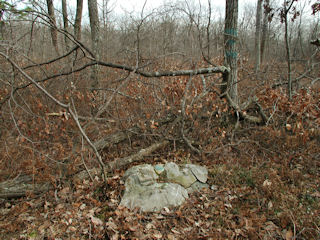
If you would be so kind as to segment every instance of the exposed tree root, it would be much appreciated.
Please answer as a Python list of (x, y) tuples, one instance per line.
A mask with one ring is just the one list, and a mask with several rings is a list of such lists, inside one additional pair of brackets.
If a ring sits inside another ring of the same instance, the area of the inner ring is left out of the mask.
[[(247, 102), (243, 104), (244, 105), (240, 107), (239, 105), (234, 102), (228, 94), (226, 94), (226, 98), (229, 104), (235, 111), (239, 113), (240, 117), (241, 117), (247, 121), (252, 123), (259, 124), (264, 124), (266, 123), (268, 119), (262, 107), (259, 103), (257, 98), (255, 97), (254, 97)], [(260, 116), (260, 117), (253, 116), (246, 113), (246, 109), (252, 104), (255, 104), (258, 108), (258, 109)]]

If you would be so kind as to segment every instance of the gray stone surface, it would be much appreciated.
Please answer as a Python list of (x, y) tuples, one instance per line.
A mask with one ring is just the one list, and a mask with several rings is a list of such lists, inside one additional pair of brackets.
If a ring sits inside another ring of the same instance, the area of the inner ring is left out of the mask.
[(135, 166), (127, 170), (124, 175), (124, 178), (126, 182), (126, 187), (130, 187), (135, 184), (145, 186), (150, 185), (156, 182), (156, 181), (159, 177), (154, 170), (153, 166), (152, 166), (148, 164), (145, 164), (141, 165)]
[(166, 176), (166, 180), (169, 182), (173, 182), (181, 185), (186, 188), (190, 187), (193, 183), (197, 181), (196, 177), (194, 175), (190, 169), (186, 168), (180, 168), (177, 164), (173, 163), (168, 163), (164, 165)]
[(126, 191), (119, 205), (125, 206), (131, 209), (138, 207), (143, 211), (159, 211), (165, 207), (173, 207), (181, 205), (185, 200), (188, 196), (187, 190), (178, 184), (172, 183), (155, 183), (148, 186), (141, 187), (137, 187), (132, 191)]
[(165, 207), (173, 207), (181, 205), (188, 197), (188, 193), (201, 190), (203, 188), (208, 188), (209, 186), (205, 182), (207, 181), (208, 173), (207, 169), (204, 167), (192, 164), (186, 164), (181, 166), (181, 167), (174, 163), (170, 162), (164, 165), (160, 164), (154, 166), (146, 164), (135, 166), (126, 171), (123, 178), (125, 182), (125, 192), (119, 205), (125, 206), (131, 209), (137, 207), (144, 211), (158, 211)]
[(190, 193), (197, 191), (200, 191), (205, 188), (209, 188), (209, 185), (207, 183), (203, 183), (198, 181), (194, 183), (188, 188), (187, 187), (187, 192)]
[(191, 170), (194, 175), (197, 179), (199, 181), (203, 183), (206, 183), (207, 181), (208, 176), (208, 172), (207, 168), (206, 168), (202, 166), (191, 164), (186, 164), (185, 167)]

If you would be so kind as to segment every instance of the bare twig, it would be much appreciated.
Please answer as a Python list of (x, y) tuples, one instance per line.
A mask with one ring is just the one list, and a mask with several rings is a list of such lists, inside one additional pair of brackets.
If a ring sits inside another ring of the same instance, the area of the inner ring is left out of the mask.
[(201, 155), (201, 151), (193, 146), (190, 141), (185, 135), (184, 132), (185, 118), (186, 114), (185, 110), (186, 106), (186, 101), (188, 93), (192, 80), (192, 76), (190, 76), (188, 81), (184, 92), (184, 96), (181, 103), (181, 113), (182, 117), (181, 124), (181, 130), (180, 128), (181, 135), (186, 144), (190, 147), (190, 149), (199, 154), (200, 155)]
[[(82, 162), (84, 166), (86, 171), (87, 171), (87, 173), (93, 183), (94, 180), (87, 166), (83, 157), (83, 151), (81, 151), (81, 156)], [(81, 138), (82, 150), (84, 149), (83, 137)]]
[[(13, 67), (17, 69), (23, 76), (31, 82), (42, 92), (54, 102), (61, 107), (65, 109), (69, 112), (76, 124), (80, 132), (89, 145), (93, 150), (97, 158), (98, 164), (99, 162), (101, 169), (102, 167), (102, 173), (105, 174), (105, 164), (104, 164), (100, 155), (97, 149), (87, 135), (83, 129), (80, 123), (77, 115), (75, 109), (73, 111), (70, 105), (70, 103), (67, 104), (63, 103), (56, 98), (51, 94), (36, 81), (31, 77), (17, 64), (8, 56), (0, 51), (0, 55), (4, 57), (7, 61), (11, 63)], [(104, 180), (106, 180), (106, 176), (104, 175), (103, 174)]]
[(37, 64), (30, 65), (23, 68), (24, 70), (34, 67), (38, 67), (43, 65), (47, 65), (60, 60), (70, 55), (80, 47), (78, 45), (76, 46), (71, 50), (67, 53), (63, 55), (53, 59), (49, 60), (49, 61)]

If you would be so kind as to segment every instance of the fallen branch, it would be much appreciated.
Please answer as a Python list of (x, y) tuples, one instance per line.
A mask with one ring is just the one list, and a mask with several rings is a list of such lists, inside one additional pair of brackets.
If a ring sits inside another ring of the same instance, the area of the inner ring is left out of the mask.
[[(124, 141), (129, 138), (133, 137), (135, 135), (142, 133), (142, 129), (137, 126), (135, 126), (128, 129), (121, 131), (115, 133), (104, 137), (96, 141), (94, 144), (98, 151), (100, 151), (113, 145)], [(166, 117), (154, 120), (157, 122), (159, 127), (174, 121), (175, 119), (179, 118), (174, 115), (169, 113)]]
[(203, 68), (192, 70), (186, 70), (168, 71), (164, 71), (146, 72), (139, 69), (135, 69), (135, 68), (129, 66), (111, 63), (109, 63), (101, 61), (96, 61), (96, 64), (103, 66), (119, 69), (131, 72), (135, 71), (138, 74), (145, 77), (149, 78), (154, 77), (175, 76), (188, 76), (204, 74), (217, 73), (224, 73), (229, 71), (229, 69), (228, 68), (224, 66), (220, 66), (208, 68)]
[(28, 193), (33, 194), (37, 194), (48, 191), (48, 190), (53, 189), (53, 187), (49, 182), (39, 183), (34, 183), (32, 177), (27, 175), (21, 175), (13, 179), (5, 181), (0, 183), (0, 198), (10, 199), (13, 198), (25, 197)]
[[(22, 175), (24, 176), (19, 176), (14, 179), (5, 181), (0, 183), (0, 198), (8, 199), (13, 198), (25, 197), (28, 193), (33, 194), (40, 194), (48, 191), (53, 189), (53, 185), (48, 182), (40, 183), (34, 183), (32, 177), (27, 175)], [(134, 162), (138, 162), (144, 159), (144, 157), (148, 156), (157, 150), (169, 144), (170, 141), (164, 140), (151, 145), (147, 148), (143, 149), (136, 153), (127, 157), (121, 158), (113, 161), (106, 164), (105, 171), (105, 175), (109, 172)], [(84, 170), (74, 176), (74, 180), (78, 179), (81, 180), (85, 179), (89, 177), (89, 173), (93, 176), (101, 175), (101, 168), (95, 168), (88, 170)]]
[[(113, 162), (106, 163), (106, 165), (105, 169), (106, 173), (105, 174), (119, 168), (127, 165), (134, 162), (138, 162), (144, 159), (144, 157), (148, 156), (155, 151), (169, 144), (169, 141), (165, 140), (158, 142), (148, 147), (149, 148), (142, 149), (138, 152), (132, 155), (112, 161)], [(78, 179), (82, 180), (88, 178), (88, 172), (85, 170), (75, 175), (74, 179)], [(94, 175), (94, 176), (102, 174), (101, 173), (101, 169), (97, 168), (94, 168), (89, 170), (90, 174)]]
[[(134, 67), (123, 65), (98, 61), (93, 61), (86, 64), (76, 69), (66, 72), (59, 73), (39, 80), (34, 80), (34, 82), (29, 82), (16, 87), (12, 90), (14, 95), (18, 90), (24, 89), (32, 85), (38, 85), (35, 83), (43, 83), (49, 80), (64, 76), (67, 76), (77, 72), (79, 72), (87, 68), (95, 65), (99, 65), (112, 68), (119, 69), (130, 72), (134, 72), (139, 75), (149, 78), (153, 77), (176, 76), (186, 76), (206, 74), (215, 73), (224, 73), (229, 71), (229, 69), (223, 66), (220, 66), (208, 68), (203, 68), (192, 70), (165, 71), (145, 72), (139, 69), (135, 69)], [(0, 101), (0, 106), (10, 98), (9, 94)], [(6, 58), (8, 57), (4, 54), (0, 54)], [(40, 64), (46, 64), (45, 62)]]
[(95, 142), (94, 145), (98, 151), (102, 150), (105, 148), (112, 146), (113, 144), (117, 144), (127, 139), (128, 138), (132, 137), (132, 136), (141, 132), (141, 130), (139, 127), (135, 126), (136, 127), (133, 127), (124, 131), (117, 132), (113, 134), (107, 136)]
[(149, 155), (160, 148), (164, 147), (169, 144), (169, 141), (165, 140), (164, 141), (158, 142), (148, 147), (149, 148), (142, 149), (138, 152), (130, 156), (124, 158), (118, 159), (106, 164), (106, 170), (109, 172), (120, 167), (122, 167), (129, 164), (133, 162), (137, 162), (143, 160), (144, 157)]

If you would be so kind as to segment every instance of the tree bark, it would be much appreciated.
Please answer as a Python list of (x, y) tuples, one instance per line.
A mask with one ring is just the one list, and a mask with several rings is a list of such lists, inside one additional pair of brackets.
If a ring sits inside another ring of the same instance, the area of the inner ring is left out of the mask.
[(260, 58), (261, 40), (261, 19), (262, 5), (262, 1), (264, 0), (257, 0), (256, 20), (256, 24), (255, 41), (255, 72), (257, 73), (260, 69)]
[(290, 48), (288, 32), (288, 14), (292, 5), (294, 0), (292, 0), (288, 8), (287, 6), (287, 2), (288, 1), (284, 0), (284, 14), (285, 32), (285, 42), (287, 58), (287, 64), (288, 68), (287, 72), (288, 84), (287, 88), (288, 94), (290, 101), (292, 98), (292, 86), (291, 69), (291, 65), (290, 52)]
[(77, 40), (81, 40), (81, 26), (82, 18), (83, 4), (83, 0), (77, 0), (77, 4), (75, 20), (74, 27), (74, 35)]
[[(262, 26), (261, 47), (260, 45), (260, 63), (263, 63), (265, 55), (265, 51), (267, 39), (268, 31), (268, 12), (264, 11), (264, 14)], [(265, 5), (268, 6), (269, 6), (269, 0), (265, 0)]]
[[(68, 32), (69, 28), (68, 20), (67, 5), (66, 0), (62, 0), (62, 11), (63, 19), (64, 31)], [(66, 34), (65, 35), (65, 40), (66, 50), (68, 53), (69, 49), (70, 51), (69, 40)]]
[(53, 0), (46, 0), (47, 4), (48, 13), (49, 19), (51, 26), (51, 35), (52, 43), (54, 47), (57, 54), (59, 55), (58, 40), (58, 33), (56, 27), (56, 22), (55, 15), (54, 11)]
[[(99, 60), (99, 39), (100, 29), (99, 24), (98, 11), (97, 0), (88, 0), (88, 5), (90, 24), (91, 31), (92, 49), (94, 56), (95, 54), (95, 59)], [(98, 65), (94, 65), (92, 70), (91, 79), (92, 80), (91, 85), (92, 88), (96, 88), (99, 86), (98, 73)]]
[(225, 54), (224, 59), (224, 65), (229, 68), (230, 68), (230, 72), (224, 74), (223, 83), (221, 90), (222, 94), (227, 92), (233, 102), (238, 103), (237, 79), (237, 51), (236, 47), (237, 35), (238, 10), (238, 0), (226, 0), (225, 28), (224, 39)]

